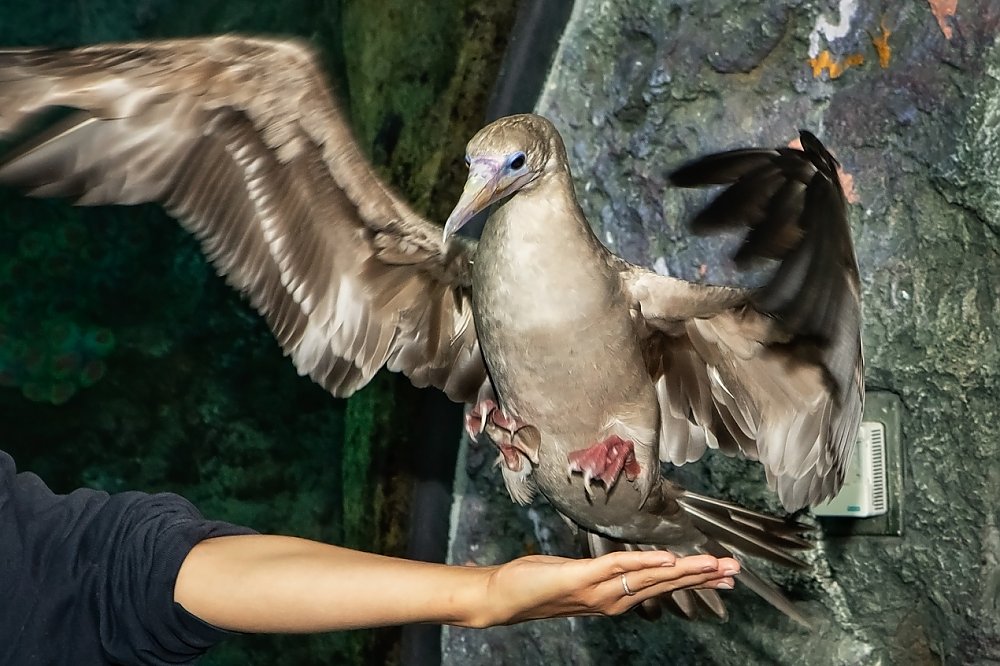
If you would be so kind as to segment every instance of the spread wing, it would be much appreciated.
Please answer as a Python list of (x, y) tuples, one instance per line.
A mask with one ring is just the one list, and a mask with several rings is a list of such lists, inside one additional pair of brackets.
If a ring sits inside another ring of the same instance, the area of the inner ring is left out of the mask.
[(382, 365), (404, 373), (418, 386), (435, 385), (460, 402), (474, 398), (486, 376), (471, 317), (469, 269), (475, 245), (460, 239), (443, 246), (440, 228), (416, 214), (380, 181), (359, 150), (309, 48), (297, 42), (225, 36), (201, 39), (95, 46), (69, 50), (0, 50), (0, 140), (26, 135), (48, 108), (72, 109), (66, 117), (33, 136), (0, 161), (0, 184), (25, 188), (34, 196), (71, 196), (81, 205), (160, 203), (199, 239), (204, 252), (230, 285), (240, 290), (266, 319), (279, 343), (299, 370), (336, 395), (345, 397), (366, 384)]
[(742, 226), (750, 229), (734, 259), (740, 264), (762, 257), (780, 261), (774, 275), (758, 290), (702, 286), (659, 275), (634, 266), (623, 266), (623, 276), (642, 330), (646, 330), (646, 359), (659, 396), (661, 415), (660, 459), (679, 465), (700, 458), (709, 447), (761, 461), (769, 483), (789, 510), (819, 503), (838, 492), (853, 450), (862, 411), (864, 393), (859, 274), (835, 160), (814, 136), (802, 132), (803, 149), (739, 150), (709, 156), (681, 168), (671, 176), (677, 186), (730, 185), (692, 221), (697, 232)]

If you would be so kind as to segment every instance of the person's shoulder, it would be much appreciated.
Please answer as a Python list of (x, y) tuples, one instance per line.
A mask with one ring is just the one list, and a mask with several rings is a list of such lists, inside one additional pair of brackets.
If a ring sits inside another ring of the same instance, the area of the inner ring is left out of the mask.
[[(17, 471), (15, 461), (7, 452), (0, 449), (0, 481), (6, 481), (16, 475)], [(7, 486), (7, 483), (3, 483), (0, 487), (0, 489)]]

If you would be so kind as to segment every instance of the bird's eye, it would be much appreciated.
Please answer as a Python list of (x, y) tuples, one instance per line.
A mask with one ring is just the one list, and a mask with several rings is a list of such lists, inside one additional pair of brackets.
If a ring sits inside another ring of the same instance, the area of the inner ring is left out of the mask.
[(467, 167), (470, 167), (471, 165), (471, 158), (467, 155), (466, 155), (464, 160)]
[(508, 164), (509, 168), (513, 170), (518, 170), (525, 166), (526, 161), (526, 157), (523, 152), (519, 152), (512, 156)]

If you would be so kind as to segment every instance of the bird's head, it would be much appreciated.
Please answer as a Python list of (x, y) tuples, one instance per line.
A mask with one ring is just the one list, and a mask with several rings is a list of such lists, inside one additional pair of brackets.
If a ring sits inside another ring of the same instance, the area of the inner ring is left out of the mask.
[(493, 203), (533, 186), (541, 177), (565, 163), (565, 150), (558, 132), (549, 120), (533, 114), (524, 114), (500, 118), (482, 129), (467, 143), (466, 160), (469, 172), (463, 193), (445, 225), (444, 236), (445, 241), (478, 213)]

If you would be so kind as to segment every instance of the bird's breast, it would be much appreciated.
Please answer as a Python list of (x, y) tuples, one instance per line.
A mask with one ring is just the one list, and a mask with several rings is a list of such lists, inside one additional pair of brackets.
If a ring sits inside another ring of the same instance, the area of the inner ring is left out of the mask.
[(538, 427), (544, 439), (566, 442), (566, 446), (582, 446), (592, 442), (609, 420), (621, 413), (636, 411), (636, 404), (655, 404), (655, 395), (644, 364), (632, 321), (618, 278), (595, 248), (593, 239), (571, 231), (560, 235), (559, 230), (507, 219), (489, 223), (479, 244), (473, 276), (474, 314), (481, 346), (501, 403), (524, 420)]

